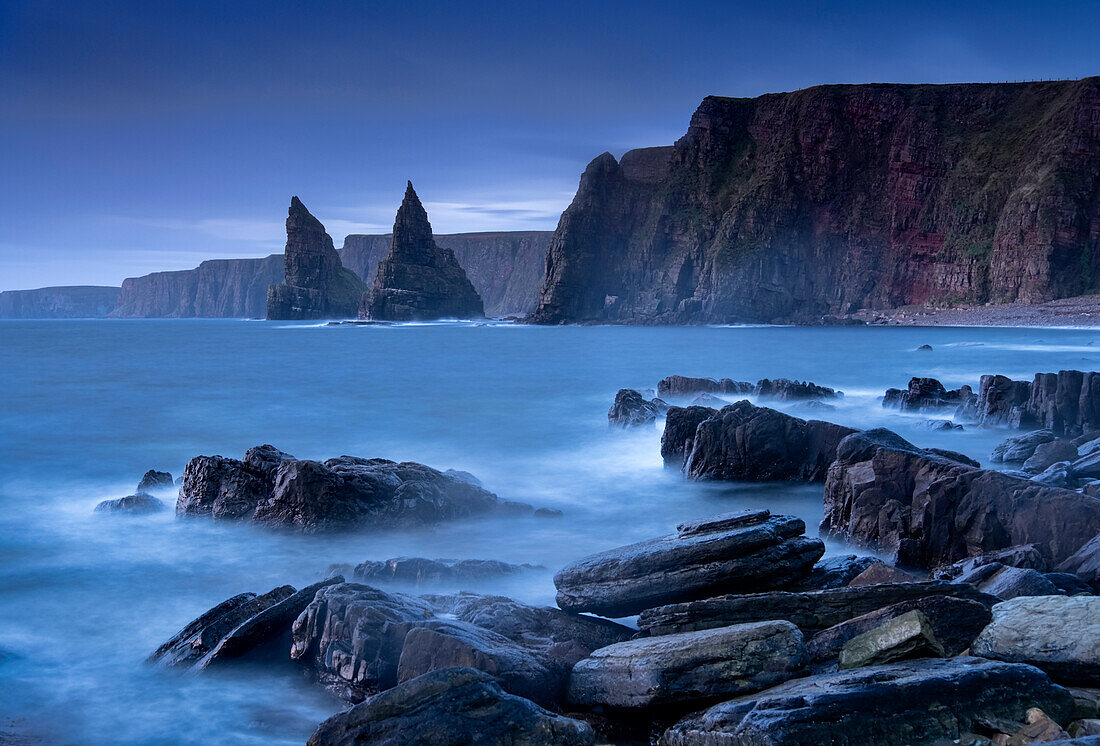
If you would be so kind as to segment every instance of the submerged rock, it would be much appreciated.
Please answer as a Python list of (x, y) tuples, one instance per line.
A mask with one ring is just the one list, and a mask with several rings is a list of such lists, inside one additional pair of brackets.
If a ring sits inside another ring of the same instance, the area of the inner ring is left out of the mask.
[(948, 391), (938, 379), (924, 377), (912, 377), (906, 390), (888, 389), (885, 394), (882, 403), (883, 408), (894, 408), (902, 411), (925, 412), (957, 407), (961, 402), (967, 400), (973, 393), (969, 386), (964, 386), (958, 389)]
[(727, 378), (719, 379), (689, 377), (674, 375), (665, 378), (658, 382), (657, 390), (658, 396), (681, 398), (701, 393), (720, 394), (751, 394), (754, 388), (751, 383), (735, 381)]
[(608, 421), (611, 426), (626, 427), (633, 427), (652, 423), (669, 408), (659, 397), (647, 401), (639, 391), (631, 389), (622, 389), (617, 393), (614, 403), (608, 413)]
[(165, 510), (167, 506), (160, 500), (146, 493), (139, 492), (135, 494), (120, 498), (102, 501), (95, 506), (94, 512), (105, 513), (117, 513), (135, 515), (148, 514)]
[(537, 569), (534, 565), (516, 565), (493, 560), (436, 560), (414, 557), (402, 557), (378, 561), (367, 561), (355, 566), (351, 573), (353, 580), (367, 584), (384, 583), (397, 583), (419, 585), (449, 584), (481, 581), (508, 576)]

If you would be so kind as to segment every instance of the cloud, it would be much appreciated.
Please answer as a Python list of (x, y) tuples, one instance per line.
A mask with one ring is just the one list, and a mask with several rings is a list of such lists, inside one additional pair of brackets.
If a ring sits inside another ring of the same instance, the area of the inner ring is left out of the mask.
[(241, 218), (206, 218), (190, 219), (168, 218), (141, 218), (125, 216), (108, 216), (108, 222), (125, 226), (150, 228), (173, 232), (191, 232), (207, 238), (213, 238), (221, 241), (251, 244), (251, 248), (278, 249), (285, 244), (285, 226), (282, 221)]

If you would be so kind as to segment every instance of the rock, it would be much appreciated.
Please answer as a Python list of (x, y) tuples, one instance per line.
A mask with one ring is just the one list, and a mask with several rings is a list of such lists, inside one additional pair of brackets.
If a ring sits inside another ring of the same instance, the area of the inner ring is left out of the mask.
[(138, 493), (169, 489), (174, 486), (172, 475), (168, 472), (162, 472), (154, 470), (149, 470), (144, 474), (135, 491)]
[(1014, 463), (1023, 463), (1033, 455), (1038, 447), (1056, 441), (1056, 437), (1051, 430), (1036, 430), (1022, 435), (1010, 437), (1005, 440), (995, 448), (990, 459), (995, 462)]
[(1021, 568), (1030, 568), (1044, 573), (1048, 568), (1048, 564), (1043, 556), (1033, 544), (1017, 546), (964, 559), (954, 563), (936, 568), (933, 573), (935, 578), (953, 580), (971, 572), (975, 569), (982, 566), (995, 563), (1005, 566)]
[(1100, 685), (1100, 596), (1046, 596), (1013, 598), (993, 606), (993, 620), (972, 644), (972, 653), (986, 658), (1030, 664), (1042, 669), (1058, 681), (1073, 684)]
[(805, 576), (825, 551), (822, 542), (802, 536), (806, 527), (800, 519), (784, 516), (771, 516), (764, 512), (721, 515), (707, 522), (681, 526), (678, 533), (614, 549), (584, 558), (561, 570), (554, 576), (558, 605), (566, 611), (589, 612), (611, 617), (628, 616), (654, 606), (710, 596), (735, 589), (748, 591), (785, 586)]
[(753, 392), (757, 397), (766, 398), (773, 398), (783, 401), (787, 401), (838, 398), (843, 396), (842, 392), (807, 381), (798, 381), (780, 378), (781, 379), (761, 379), (756, 385)]
[(1029, 478), (1033, 481), (1047, 486), (1061, 488), (1072, 488), (1076, 486), (1076, 481), (1071, 475), (1071, 466), (1069, 462), (1057, 462), (1038, 474)]
[(217, 519), (249, 520), (258, 524), (291, 528), (308, 533), (368, 528), (377, 529), (427, 525), (496, 511), (513, 510), (530, 512), (530, 506), (503, 501), (460, 472), (443, 473), (421, 464), (344, 456), (322, 462), (299, 460), (268, 445), (250, 449), (242, 462), (218, 456), (194, 458), (188, 463), (176, 508), (177, 515), (208, 515)]
[(932, 378), (912, 377), (909, 382), (907, 390), (889, 389), (883, 399), (883, 408), (896, 408), (902, 411), (918, 412), (954, 408), (973, 394), (969, 386), (964, 386), (959, 389), (948, 391), (939, 380)]
[(1100, 718), (1100, 688), (1076, 687), (1069, 687), (1067, 688), (1074, 700), (1074, 717), (1080, 719)]
[(929, 620), (920, 610), (914, 609), (887, 620), (879, 626), (855, 637), (844, 644), (839, 655), (840, 669), (847, 669), (884, 664), (912, 658), (945, 657), (944, 648), (936, 638)]
[(928, 568), (1020, 544), (1033, 544), (1048, 561), (1062, 562), (1100, 530), (1100, 499), (965, 465), (918, 448), (888, 430), (868, 430), (845, 438), (837, 448), (837, 460), (830, 466), (825, 488), (825, 518), (821, 527), (823, 534), (875, 549), (892, 558), (897, 565)]
[(661, 453), (666, 465), (682, 468), (687, 454), (691, 452), (696, 431), (700, 424), (717, 414), (717, 409), (700, 406), (679, 407), (673, 406), (668, 409), (661, 444)]
[(296, 195), (292, 199), (286, 223), (287, 241), (284, 253), (284, 284), (273, 285), (268, 289), (266, 318), (270, 320), (288, 320), (353, 317), (357, 310), (359, 299), (367, 287), (355, 272), (344, 268), (329, 236), (321, 222), (308, 211)]
[(965, 422), (972, 422), (984, 427), (1007, 425), (1018, 427), (1026, 423), (1023, 411), (1030, 395), (1030, 381), (1015, 381), (999, 375), (983, 375), (980, 380), (978, 394), (965, 398), (960, 404), (955, 414), (955, 419)]
[(1063, 370), (1056, 373), (1038, 373), (1031, 384), (1029, 398), (1025, 406), (1027, 417), (1025, 423), (1051, 430), (1059, 435), (1073, 437), (1100, 429), (1100, 373)]
[(1048, 742), (1048, 746), (1100, 746), (1100, 736), (1084, 736), (1066, 740), (1060, 739), (1060, 740)]
[(484, 317), (483, 303), (451, 249), (442, 249), (435, 243), (427, 215), (410, 181), (395, 220), (389, 255), (379, 263), (370, 293), (364, 293), (358, 315), (363, 319), (404, 321), (449, 318), (469, 319)]
[(703, 631), (631, 640), (594, 651), (592, 655), (576, 664), (569, 679), (569, 703), (583, 707), (645, 708), (669, 704), (714, 700), (768, 688), (798, 675), (807, 660), (802, 635), (794, 625), (780, 621), (732, 626)]
[(690, 402), (690, 406), (695, 407), (705, 407), (717, 410), (729, 405), (732, 402), (720, 398), (708, 393), (704, 393), (697, 396)]
[(806, 421), (772, 409), (754, 406), (745, 400), (724, 408), (698, 425), (684, 464), (684, 474), (694, 479), (761, 481), (784, 480), (819, 481), (823, 479), (836, 453), (836, 447), (843, 438), (856, 431), (850, 428), (816, 420)]
[(537, 518), (560, 518), (564, 516), (563, 510), (545, 507), (534, 509), (533, 516)]
[(1100, 593), (1100, 533), (1055, 568), (1060, 572), (1074, 574), (1092, 587), (1094, 591)]
[(781, 591), (720, 596), (648, 609), (641, 614), (638, 621), (639, 629), (651, 635), (660, 635), (770, 620), (785, 620), (797, 625), (806, 635), (812, 635), (851, 619), (898, 603), (934, 596), (945, 596), (977, 601), (990, 605), (998, 600), (967, 585), (937, 581), (848, 587), (796, 593)]
[(1070, 470), (1075, 477), (1082, 478), (1100, 478), (1100, 451), (1094, 451), (1088, 455), (1077, 459), (1073, 461)]
[(762, 744), (782, 744), (786, 746), (819, 746), (830, 742), (866, 746), (907, 746), (955, 741), (965, 734), (980, 730), (989, 722), (1022, 722), (1028, 709), (1037, 706), (1057, 720), (1065, 720), (1072, 710), (1072, 700), (1064, 689), (1051, 683), (1046, 675), (1030, 666), (965, 657), (948, 659), (924, 659), (856, 669), (792, 680), (759, 694), (742, 696), (685, 718), (666, 731), (661, 740), (662, 746), (756, 746)]
[(956, 578), (956, 582), (970, 583), (983, 592), (1004, 600), (1022, 596), (1037, 596), (1056, 595), (1058, 591), (1054, 584), (1042, 574), (1033, 569), (1003, 566), (998, 563), (988, 563)]
[(923, 344), (916, 348), (916, 351), (933, 351), (933, 347), (927, 344)]
[(837, 657), (845, 644), (856, 637), (879, 627), (885, 623), (913, 610), (920, 611), (928, 621), (933, 634), (942, 646), (947, 656), (955, 656), (963, 653), (993, 617), (988, 606), (978, 601), (944, 595), (935, 595), (904, 601), (850, 619), (817, 633), (806, 643), (810, 659), (818, 662)]
[(1032, 455), (1023, 463), (1023, 471), (1032, 474), (1038, 474), (1044, 471), (1050, 466), (1059, 462), (1070, 462), (1076, 459), (1078, 452), (1076, 447), (1070, 441), (1062, 439), (1039, 444)]
[(1085, 455), (1100, 449), (1100, 430), (1093, 430), (1070, 440), (1073, 444), (1078, 447), (1080, 455)]
[(659, 415), (666, 411), (668, 407), (661, 399), (646, 400), (639, 391), (631, 389), (621, 389), (617, 394), (614, 403), (608, 413), (608, 421), (611, 426), (626, 427), (633, 427), (653, 423)]
[(851, 587), (855, 587), (888, 583), (901, 583), (918, 582), (920, 578), (882, 562), (875, 562), (870, 565), (862, 572), (851, 580), (847, 585)]
[(592, 746), (595, 736), (587, 724), (549, 712), (527, 700), (504, 692), (489, 674), (467, 668), (448, 668), (434, 671), (406, 682), (323, 722), (309, 740), (308, 746), (354, 746), (362, 744), (406, 744), (410, 746), (434, 746), (438, 744), (475, 744), (492, 746)]
[(980, 468), (981, 464), (977, 461), (966, 456), (958, 452), (945, 449), (931, 447), (923, 450), (930, 455), (938, 456), (975, 468)]
[(354, 581), (368, 584), (395, 583), (418, 585), (429, 585), (477, 582), (516, 574), (536, 569), (531, 565), (517, 565), (491, 560), (434, 560), (423, 558), (400, 557), (381, 561), (368, 561), (355, 566), (352, 572)]
[(845, 555), (844, 556), (825, 557), (814, 566), (809, 575), (789, 586), (789, 590), (796, 591), (822, 590), (828, 588), (837, 588), (846, 586), (856, 577), (870, 566), (879, 561), (875, 557), (868, 556)]
[(153, 513), (165, 510), (167, 506), (160, 500), (146, 493), (140, 492), (121, 498), (102, 501), (95, 506), (94, 512), (118, 513), (136, 515)]
[(707, 393), (714, 394), (750, 394), (755, 389), (751, 383), (734, 381), (727, 378), (717, 380), (709, 378), (696, 378), (674, 375), (665, 378), (658, 382), (657, 393), (659, 397), (683, 398), (695, 394)]
[(929, 420), (924, 423), (927, 429), (934, 431), (960, 431), (965, 429), (963, 425), (957, 424), (949, 420)]
[(1070, 735), (1065, 731), (1039, 708), (1030, 708), (1025, 715), (1025, 725), (1007, 739), (1007, 746), (1019, 746), (1039, 742), (1051, 742), (1066, 738)]
[(149, 656), (148, 661), (170, 666), (196, 666), (219, 646), (226, 637), (243, 624), (267, 609), (293, 596), (297, 592), (291, 585), (278, 587), (264, 594), (244, 593), (232, 597), (215, 606), (192, 621)]
[(1068, 729), (1069, 735), (1074, 738), (1081, 738), (1093, 736), (1098, 744), (1100, 744), (1100, 719), (1082, 719), (1071, 723)]
[(1043, 574), (1044, 578), (1053, 584), (1058, 594), (1071, 596), (1080, 594), (1093, 595), (1093, 589), (1083, 580), (1076, 575), (1069, 573), (1052, 572)]
[(75, 319), (104, 318), (116, 307), (120, 294), (120, 288), (112, 286), (56, 286), (34, 289), (0, 291), (0, 319), (45, 319), (62, 318)]

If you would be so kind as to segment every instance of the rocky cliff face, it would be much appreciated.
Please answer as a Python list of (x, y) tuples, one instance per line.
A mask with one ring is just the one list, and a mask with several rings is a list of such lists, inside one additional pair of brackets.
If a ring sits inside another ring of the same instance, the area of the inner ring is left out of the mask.
[(110, 315), (117, 318), (264, 318), (266, 311), (266, 300), (269, 287), (283, 281), (283, 255), (272, 255), (264, 258), (213, 260), (204, 261), (195, 269), (154, 273), (124, 280), (116, 306)]
[(64, 286), (26, 290), (0, 291), (0, 318), (23, 319), (73, 318), (103, 318), (114, 308), (119, 292), (118, 287), (90, 286)]
[(354, 272), (344, 268), (329, 236), (320, 221), (315, 218), (295, 195), (292, 199), (286, 224), (287, 242), (284, 254), (285, 284), (272, 285), (267, 296), (267, 318), (284, 320), (351, 317), (356, 314), (360, 298), (367, 287)]
[(619, 162), (607, 152), (591, 162), (551, 241), (535, 322), (622, 321), (637, 323), (702, 323), (788, 319), (914, 304), (1001, 301), (1039, 302), (1092, 290), (1100, 263), (1100, 77), (1080, 81), (1018, 84), (826, 86), (750, 99), (707, 97), (694, 114), (687, 134), (673, 146), (630, 151)]
[(451, 250), (441, 248), (435, 243), (426, 212), (409, 181), (405, 196), (396, 216), (389, 254), (379, 263), (370, 292), (363, 294), (359, 317), (380, 320), (406, 320), (452, 318), (475, 318), (484, 316), (483, 302)]

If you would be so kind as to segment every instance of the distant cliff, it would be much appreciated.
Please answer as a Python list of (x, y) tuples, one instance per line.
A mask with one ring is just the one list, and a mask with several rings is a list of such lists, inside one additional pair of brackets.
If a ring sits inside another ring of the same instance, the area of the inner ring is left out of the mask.
[(534, 323), (621, 321), (636, 323), (700, 323), (784, 320), (927, 303), (1037, 302), (1080, 294), (1096, 287), (1100, 263), (1100, 77), (1080, 81), (1012, 84), (825, 86), (749, 99), (707, 97), (695, 112), (686, 135), (673, 146), (630, 151), (619, 162), (607, 152), (591, 162), (551, 241)]
[(117, 318), (182, 318), (197, 317), (220, 318), (264, 318), (268, 287), (283, 282), (284, 268), (283, 254), (277, 254), (262, 258), (208, 260), (191, 270), (159, 272), (125, 280), (119, 293), (117, 305), (110, 315)]
[(0, 318), (21, 319), (75, 318), (104, 318), (115, 307), (120, 291), (119, 287), (89, 286), (62, 286), (27, 290), (16, 290), (0, 292)]

